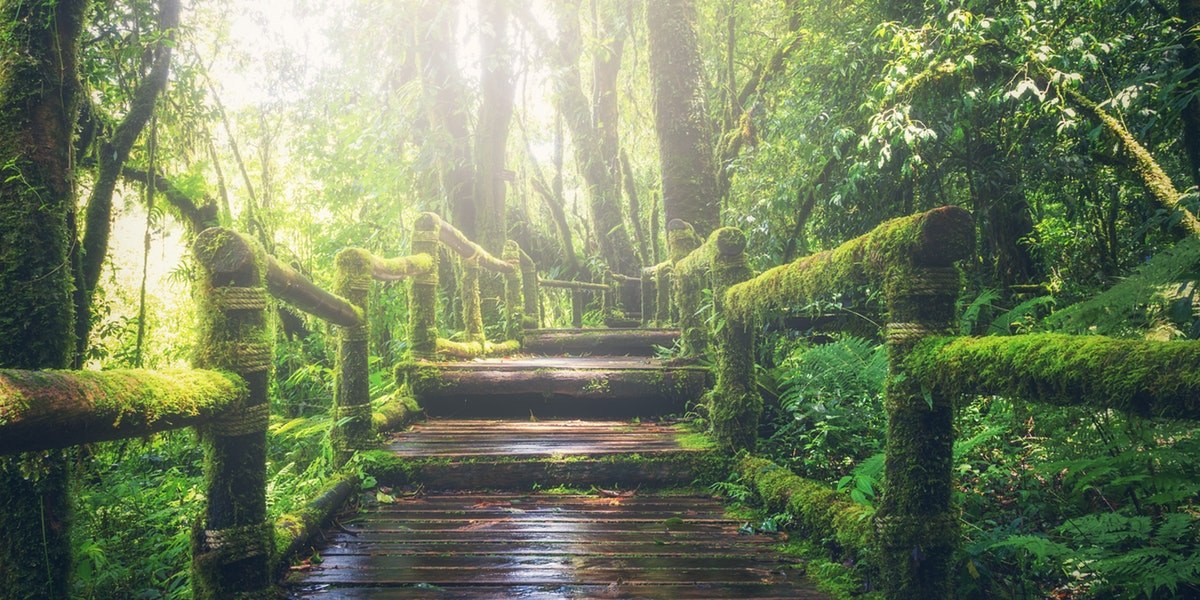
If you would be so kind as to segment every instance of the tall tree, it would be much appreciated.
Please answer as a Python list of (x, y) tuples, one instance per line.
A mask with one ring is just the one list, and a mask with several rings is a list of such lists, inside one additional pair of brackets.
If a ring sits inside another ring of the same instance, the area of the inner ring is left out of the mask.
[(116, 184), (135, 144), (153, 113), (159, 96), (167, 85), (175, 29), (179, 24), (180, 0), (160, 0), (157, 20), (158, 40), (152, 52), (149, 72), (142, 80), (133, 94), (127, 112), (109, 137), (102, 141), (98, 157), (98, 170), (86, 211), (86, 227), (79, 250), (81, 255), (82, 271), (74, 293), (76, 350), (75, 367), (81, 367), (85, 356), (91, 323), (91, 306), (107, 254), (111, 229), (113, 201)]
[(654, 101), (655, 127), (659, 143), (663, 198), (666, 220), (681, 219), (692, 224), (701, 235), (705, 235), (720, 225), (719, 203), (711, 128), (703, 84), (703, 66), (699, 52), (696, 29), (697, 12), (694, 0), (657, 0), (647, 3), (646, 13), (650, 51), (649, 63)]
[[(87, 0), (6, 0), (0, 3), (0, 53), (3, 57), (0, 72), (0, 299), (0, 367), (31, 369), (70, 367), (73, 348), (73, 309), (71, 291), (74, 284), (69, 249), (74, 239), (75, 206), (73, 136), (81, 93), (78, 75), (78, 46)], [(67, 578), (70, 571), (69, 508), (65, 461), (60, 454), (0, 458), (0, 590), (9, 598), (57, 599), (67, 597)]]
[(506, 182), (509, 178), (506, 166), (506, 151), (514, 105), (514, 87), (512, 79), (511, 54), (507, 38), (510, 8), (507, 0), (479, 0), (478, 6), (481, 17), (480, 39), (481, 55), (481, 102), (476, 130), (476, 174), (475, 197), (477, 216), (477, 240), (485, 249), (499, 256), (507, 236), (505, 217)]

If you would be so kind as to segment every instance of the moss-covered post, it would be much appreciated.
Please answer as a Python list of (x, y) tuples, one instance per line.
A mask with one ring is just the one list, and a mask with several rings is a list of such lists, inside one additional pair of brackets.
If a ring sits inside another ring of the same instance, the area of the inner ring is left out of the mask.
[(583, 291), (579, 289), (570, 289), (571, 298), (572, 318), (572, 326), (576, 328), (582, 328), (584, 307)]
[(462, 311), (464, 326), (465, 342), (482, 344), (486, 341), (484, 329), (481, 306), (480, 281), (480, 269), (478, 255), (462, 259), (462, 276), (461, 285)]
[(193, 594), (196, 599), (266, 598), (270, 592), (269, 558), (273, 543), (273, 524), (266, 519), (266, 433), (269, 417), (267, 390), (273, 347), (266, 317), (268, 298), (265, 286), (266, 254), (254, 242), (234, 232), (214, 227), (199, 234), (192, 247), (202, 270), (196, 284), (196, 300), (199, 317), (195, 367), (232, 372), (245, 379), (249, 395), (245, 405), (222, 416), (202, 430), (206, 455), (205, 469), (207, 506), (204, 516), (197, 520), (193, 535)]
[(523, 336), (525, 311), (523, 293), (521, 259), (522, 252), (518, 243), (513, 240), (507, 240), (504, 245), (502, 256), (503, 260), (513, 267), (512, 272), (504, 274), (504, 283), (505, 305), (503, 313), (504, 317), (505, 340), (521, 340)]
[(527, 329), (535, 329), (540, 327), (541, 320), (539, 300), (540, 294), (537, 268), (536, 264), (530, 256), (522, 250), (520, 254), (520, 263), (522, 290), (522, 294), (524, 302), (524, 311), (523, 326)]
[(657, 298), (656, 281), (656, 267), (642, 268), (641, 275), (641, 322), (644, 327), (652, 327), (655, 323), (657, 310), (655, 302)]
[(369, 390), (368, 325), (368, 300), (372, 279), (371, 257), (365, 250), (350, 248), (337, 254), (334, 292), (352, 304), (361, 314), (359, 324), (337, 327), (338, 343), (334, 399), (334, 426), (331, 436), (336, 464), (340, 466), (346, 463), (356, 450), (366, 447), (373, 436)]
[(411, 246), (411, 254), (426, 254), (431, 257), (432, 265), (428, 271), (412, 277), (409, 298), (409, 345), (411, 357), (418, 359), (431, 359), (435, 357), (438, 337), (437, 318), (437, 306), (439, 279), (439, 220), (429, 213), (424, 213), (416, 219)]
[[(702, 241), (695, 232), (694, 228), (688, 223), (679, 219), (672, 219), (667, 225), (667, 237), (669, 258), (672, 268), (669, 272), (671, 301), (668, 303), (670, 315), (670, 322), (678, 324), (682, 328), (684, 324), (683, 308), (680, 296), (680, 282), (679, 271), (674, 266), (700, 246)], [(692, 312), (694, 316), (695, 309), (693, 307)]]
[(748, 280), (752, 274), (745, 257), (746, 239), (744, 233), (737, 228), (727, 227), (714, 232), (716, 246), (712, 255), (711, 276), (714, 306), (718, 323), (713, 335), (716, 357), (716, 385), (709, 411), (714, 436), (719, 443), (730, 449), (753, 449), (757, 438), (758, 422), (763, 403), (754, 386), (754, 317), (739, 316), (743, 311), (726, 311), (726, 291), (735, 284)]
[(656, 270), (655, 281), (655, 288), (657, 296), (655, 303), (657, 310), (656, 321), (659, 327), (671, 326), (677, 322), (673, 316), (674, 311), (672, 297), (673, 285), (673, 265), (667, 261)]
[(959, 538), (958, 519), (951, 505), (952, 480), (953, 404), (948, 394), (922, 388), (917, 378), (908, 375), (903, 364), (917, 342), (928, 336), (948, 334), (953, 330), (956, 298), (960, 288), (959, 276), (952, 263), (972, 254), (974, 230), (970, 215), (954, 207), (930, 212), (920, 227), (912, 227), (907, 234), (920, 237), (902, 246), (913, 248), (911, 256), (887, 256), (884, 289), (888, 305), (887, 342), (890, 370), (885, 397), (889, 421), (885, 453), (885, 476), (887, 483), (876, 518), (884, 590), (889, 599), (921, 598), (930, 600), (952, 598), (952, 558)]

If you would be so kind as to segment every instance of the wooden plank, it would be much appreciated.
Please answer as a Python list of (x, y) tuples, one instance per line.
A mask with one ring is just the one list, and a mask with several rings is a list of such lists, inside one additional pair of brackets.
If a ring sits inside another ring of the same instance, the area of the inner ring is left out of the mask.
[(503, 532), (502, 537), (496, 532), (481, 529), (472, 531), (451, 531), (371, 530), (330, 534), (329, 543), (387, 543), (391, 541), (459, 543), (468, 544), (500, 540), (510, 543), (533, 543), (586, 544), (600, 541), (617, 543), (626, 542), (649, 542), (657, 544), (684, 543), (701, 543), (727, 541), (737, 539), (749, 544), (772, 544), (780, 542), (780, 538), (766, 535), (740, 536), (724, 531), (663, 531), (549, 532), (542, 531), (526, 532)]
[(524, 600), (556, 600), (585, 598), (667, 600), (683, 599), (702, 600), (718, 599), (797, 600), (815, 600), (829, 598), (808, 585), (802, 586), (787, 584), (682, 584), (636, 585), (614, 583), (607, 585), (492, 586), (439, 587), (426, 584), (395, 588), (340, 588), (328, 584), (309, 586), (293, 590), (291, 598), (323, 598), (329, 600), (394, 600), (400, 594), (405, 598), (416, 600), (453, 597), (480, 600), (510, 600), (515, 597)]
[(679, 542), (659, 543), (651, 541), (613, 542), (594, 541), (587, 543), (540, 542), (516, 543), (500, 540), (488, 540), (469, 543), (432, 541), (422, 542), (397, 541), (385, 542), (364, 542), (348, 541), (326, 546), (319, 552), (322, 557), (346, 555), (377, 554), (402, 554), (407, 556), (478, 555), (539, 555), (578, 556), (619, 556), (653, 554), (657, 556), (685, 556), (701, 554), (708, 556), (777, 556), (777, 551), (773, 545), (745, 543), (736, 539), (726, 542), (712, 541), (705, 543)]
[(702, 582), (725, 583), (776, 583), (786, 581), (788, 576), (774, 568), (748, 568), (726, 569), (700, 568), (646, 569), (636, 567), (606, 568), (575, 568), (568, 564), (539, 567), (517, 565), (505, 568), (448, 568), (426, 567), (394, 568), (364, 568), (360, 566), (338, 569), (315, 569), (305, 574), (304, 581), (309, 584), (326, 583), (356, 583), (374, 585), (397, 585), (421, 583), (435, 585), (494, 585), (498, 584), (517, 585), (578, 584), (605, 585), (619, 581), (632, 584), (645, 583), (687, 583)]

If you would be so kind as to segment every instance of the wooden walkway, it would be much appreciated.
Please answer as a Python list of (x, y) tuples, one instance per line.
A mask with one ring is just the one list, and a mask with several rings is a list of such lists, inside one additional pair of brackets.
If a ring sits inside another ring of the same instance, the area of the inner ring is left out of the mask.
[[(646, 337), (662, 335), (656, 330), (641, 337), (625, 332), (614, 356), (519, 358), (436, 364), (439, 377), (423, 379), (428, 388), (415, 391), (427, 413), (440, 416), (392, 436), (386, 448), (403, 460), (403, 468), (377, 474), (380, 485), (417, 491), (382, 495), (339, 524), (315, 551), (322, 559), (293, 569), (284, 585), (291, 598), (362, 599), (401, 598), (543, 599), (560, 598), (825, 598), (803, 576), (803, 568), (776, 551), (777, 536), (741, 533), (741, 521), (727, 517), (720, 502), (688, 487), (716, 455), (661, 415), (678, 414), (704, 390), (705, 370), (667, 366), (646, 356)], [(554, 332), (547, 344), (581, 346), (571, 332)], [(578, 333), (598, 348), (615, 346), (591, 333)], [(538, 492), (567, 485), (571, 494)], [(563, 419), (581, 414), (590, 420)]]

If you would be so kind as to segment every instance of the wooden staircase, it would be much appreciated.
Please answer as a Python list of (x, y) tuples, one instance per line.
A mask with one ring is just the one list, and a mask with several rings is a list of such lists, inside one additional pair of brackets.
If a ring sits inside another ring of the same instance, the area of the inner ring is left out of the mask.
[(684, 411), (706, 387), (704, 369), (668, 366), (647, 357), (650, 337), (661, 346), (663, 331), (618, 330), (608, 334), (559, 330), (541, 349), (581, 348), (604, 349), (610, 356), (557, 356), (435, 364), (439, 378), (424, 376), (416, 395), (432, 418), (391, 436), (387, 448), (399, 460), (374, 472), (382, 491), (339, 525), (316, 550), (322, 561), (294, 569), (284, 584), (293, 598), (820, 598), (799, 567), (775, 551), (776, 535), (742, 535), (739, 521), (726, 516), (720, 503), (693, 484), (723, 479), (729, 468), (728, 458), (708, 447), (705, 440), (667, 417)]

